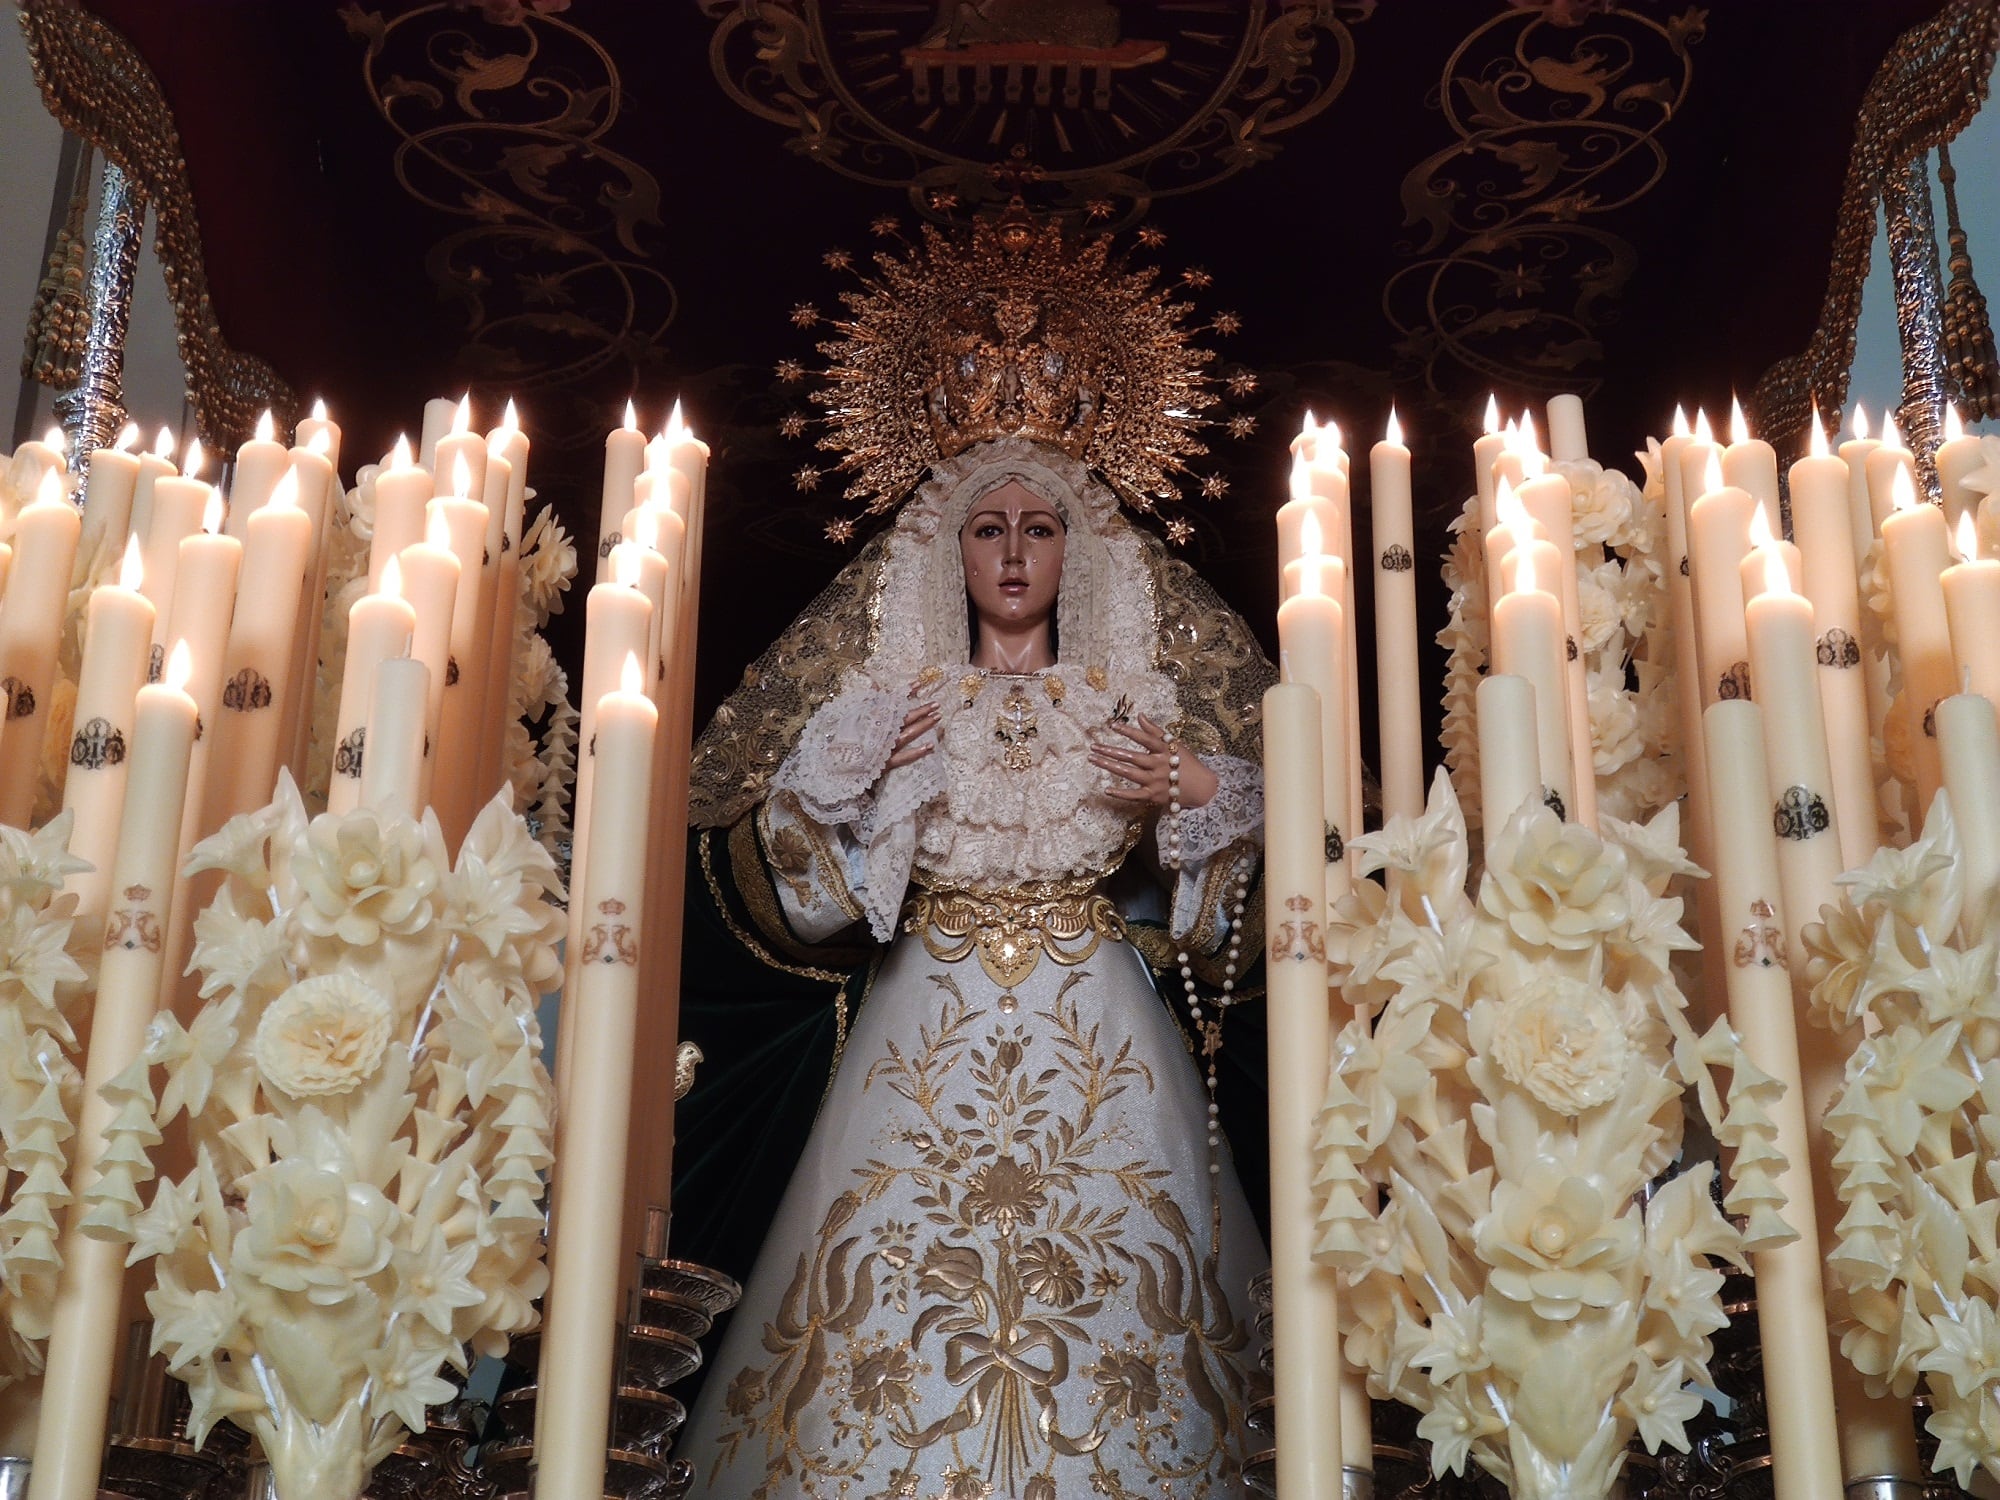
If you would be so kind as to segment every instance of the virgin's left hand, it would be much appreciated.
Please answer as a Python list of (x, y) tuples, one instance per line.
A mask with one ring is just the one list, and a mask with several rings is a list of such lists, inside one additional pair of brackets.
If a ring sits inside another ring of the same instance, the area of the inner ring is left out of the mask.
[[(1106, 726), (1131, 743), (1093, 742), (1090, 761), (1114, 778), (1105, 793), (1118, 800), (1164, 808), (1170, 804), (1170, 771), (1179, 770), (1178, 801), (1183, 810), (1203, 806), (1214, 796), (1219, 784), (1218, 777), (1181, 743), (1170, 739), (1164, 729), (1142, 714), (1134, 724), (1113, 723)], [(1171, 762), (1178, 756), (1177, 769)]]

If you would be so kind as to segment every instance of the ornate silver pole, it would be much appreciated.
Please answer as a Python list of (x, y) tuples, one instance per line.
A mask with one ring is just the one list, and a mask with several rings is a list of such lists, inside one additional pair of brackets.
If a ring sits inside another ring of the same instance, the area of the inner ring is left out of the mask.
[(1914, 455), (1919, 485), (1934, 502), (1940, 495), (1933, 457), (1941, 439), (1944, 408), (1948, 395), (1942, 344), (1943, 287), (1935, 231), (1927, 153), (1920, 152), (1898, 179), (1884, 183), (1882, 198), (1894, 285), (1903, 374), (1902, 399), (1897, 416), (1907, 446)]
[(69, 440), (69, 466), (80, 482), (86, 479), (91, 451), (111, 446), (126, 419), (122, 387), (122, 370), (145, 212), (121, 167), (107, 158), (103, 165), (87, 286), (90, 318), (80, 378), (75, 388), (54, 403)]

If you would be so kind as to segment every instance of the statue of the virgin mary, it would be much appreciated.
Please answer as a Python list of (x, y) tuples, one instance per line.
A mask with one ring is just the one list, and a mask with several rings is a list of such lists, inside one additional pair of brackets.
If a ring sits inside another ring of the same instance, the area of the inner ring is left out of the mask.
[(849, 1020), (843, 991), (831, 1078), (680, 1451), (695, 1465), (695, 1493), (721, 1500), (837, 1497), (1238, 1496), (1258, 1366), (1248, 1290), (1266, 1257), (1217, 1118), (1219, 1021), (1256, 953), (1261, 795), (1255, 704), (1272, 675), (1245, 626), (1123, 509), (1169, 498), (1210, 394), (1175, 301), (1090, 239), (1013, 212), (881, 257), (828, 352), (826, 447), (844, 453), (851, 493), (896, 517), (752, 669), (697, 745), (693, 810), (710, 884), (737, 936), (794, 973), (831, 947), (877, 944), (864, 999)]

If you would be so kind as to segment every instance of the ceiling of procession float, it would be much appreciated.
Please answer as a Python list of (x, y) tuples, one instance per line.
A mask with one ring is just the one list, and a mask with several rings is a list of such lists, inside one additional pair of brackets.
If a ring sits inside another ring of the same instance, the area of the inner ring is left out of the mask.
[[(704, 713), (849, 553), (822, 536), (842, 510), (834, 483), (802, 491), (793, 476), (823, 458), (780, 426), (804, 402), (780, 364), (814, 357), (794, 306), (830, 307), (851, 282), (825, 252), (868, 252), (873, 220), (964, 212), (1009, 191), (1093, 213), (1142, 258), (1208, 283), (1185, 291), (1204, 317), (1235, 312), (1241, 331), (1213, 341), (1255, 433), (1214, 443), (1218, 497), (1189, 499), (1190, 557), (1270, 641), (1275, 589), (1271, 515), (1285, 495), (1286, 443), (1307, 407), (1340, 420), (1354, 449), (1378, 436), (1393, 396), (1416, 454), (1420, 555), (1438, 556), (1470, 477), (1469, 442), (1489, 388), (1510, 405), (1565, 387), (1587, 393), (1595, 456), (1624, 465), (1680, 398), (1717, 407), (1808, 341), (1820, 311), (1855, 108), (1895, 36), (1939, 9), (1938, 0), (1609, 3), (1604, 0), (1127, 0), (462, 0), (400, 5), (381, 0), (85, 0), (129, 37), (155, 71), (180, 126), (221, 329), (307, 395), (324, 394), (346, 428), (349, 467), (417, 423), (424, 397), (471, 388), (490, 413), (513, 393), (535, 445), (530, 480), (587, 542), (595, 540), (600, 439), (632, 395), (650, 425), (678, 395), (712, 449), (700, 696)], [(559, 654), (576, 661), (581, 610), (553, 623)], [(1442, 622), (1442, 589), (1419, 563), (1427, 628)]]

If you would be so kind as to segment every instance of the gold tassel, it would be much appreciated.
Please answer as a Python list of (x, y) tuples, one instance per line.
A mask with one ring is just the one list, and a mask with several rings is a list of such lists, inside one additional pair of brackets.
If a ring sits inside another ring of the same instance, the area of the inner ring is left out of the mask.
[(1946, 146), (1939, 145), (1939, 177), (1945, 194), (1950, 252), (1948, 262), (1950, 278), (1942, 310), (1944, 355), (1949, 373), (1957, 388), (1962, 415), (1968, 419), (2000, 416), (2000, 360), (1986, 302), (1973, 277), (1966, 236), (1959, 217), (1956, 195), (1956, 175)]

